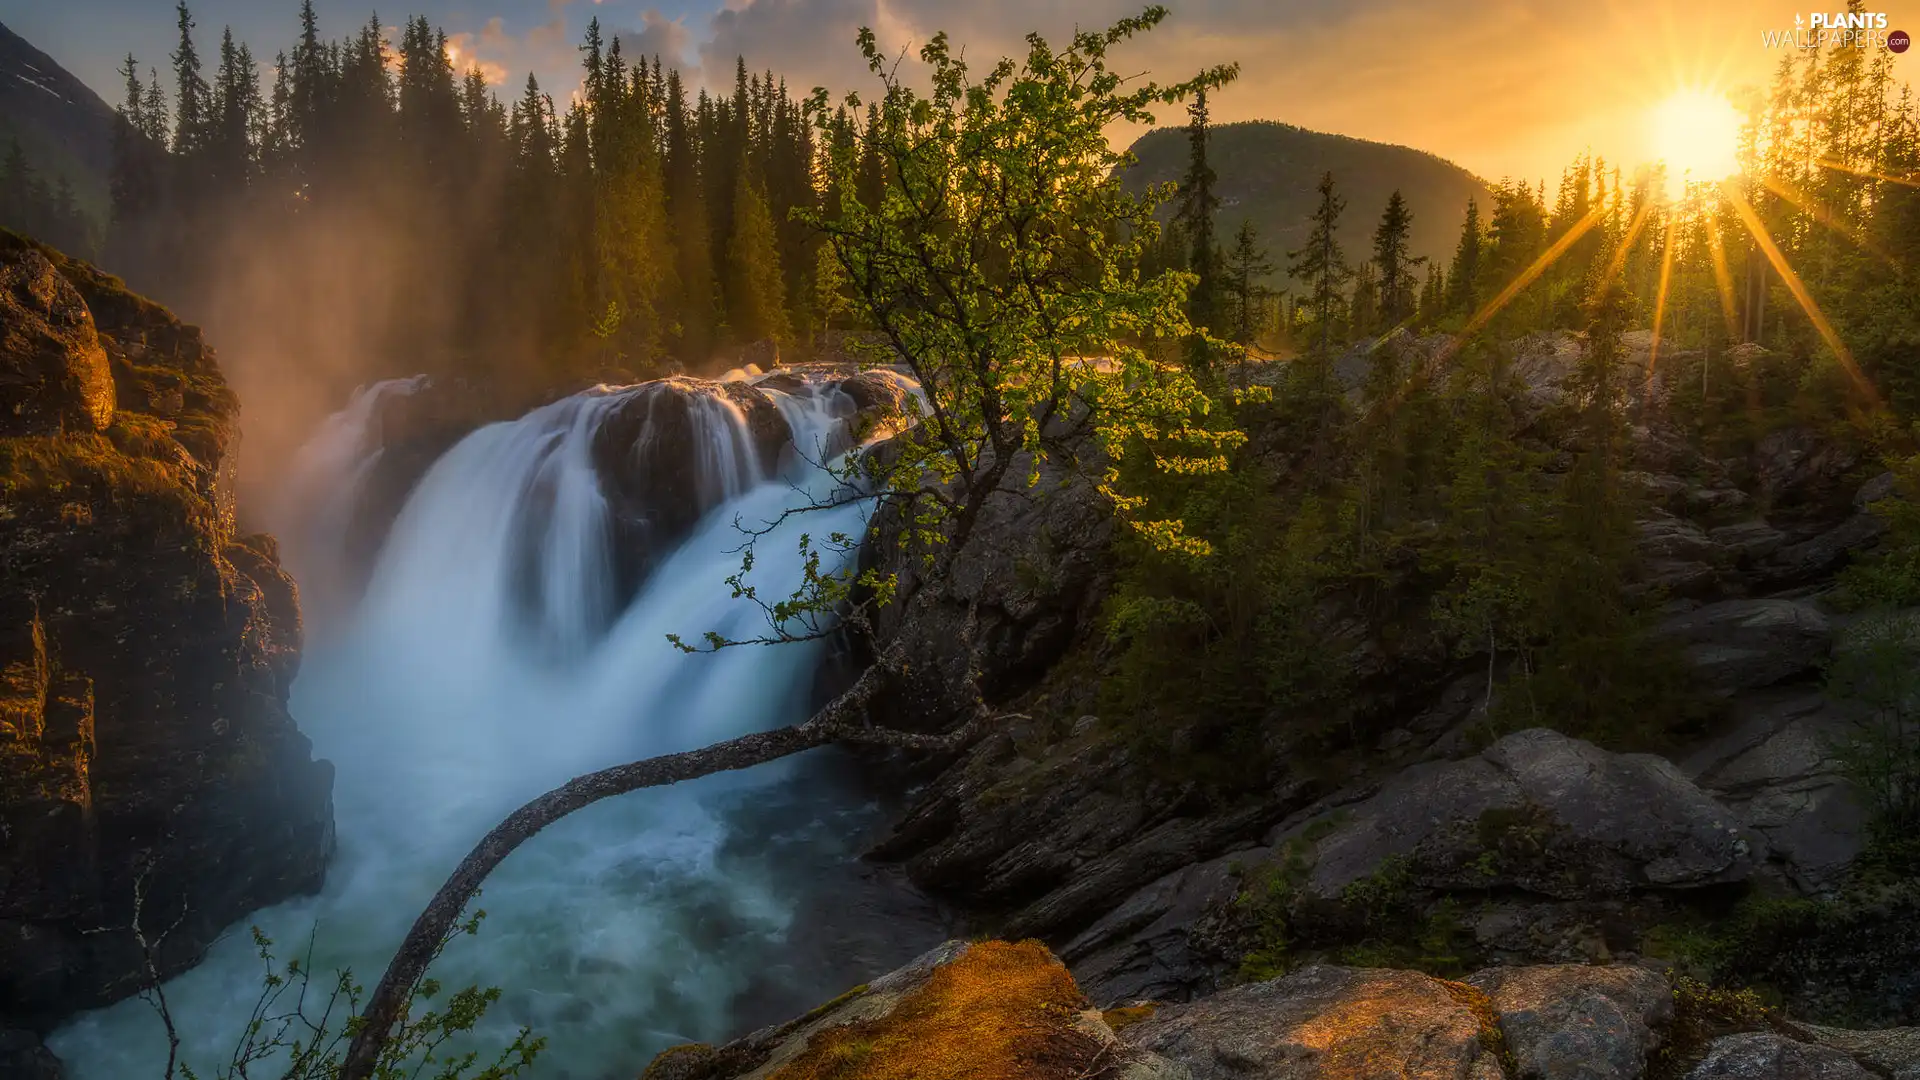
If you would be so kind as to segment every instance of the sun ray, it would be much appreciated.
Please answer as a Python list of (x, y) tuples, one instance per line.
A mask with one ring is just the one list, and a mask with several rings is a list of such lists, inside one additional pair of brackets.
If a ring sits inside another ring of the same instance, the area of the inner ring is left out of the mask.
[(1602, 210), (1596, 207), (1571, 227), (1494, 297), (1478, 309), (1466, 325), (1445, 348), (1438, 359), (1443, 361), (1450, 357), (1469, 339), (1481, 329), (1516, 296), (1535, 280), (1602, 219)]
[(1844, 172), (1863, 177), (1910, 187), (1920, 188), (1920, 178), (1904, 178), (1882, 173), (1869, 169), (1855, 167), (1827, 158), (1815, 159), (1815, 164), (1830, 170)]
[(1674, 242), (1675, 226), (1673, 218), (1669, 216), (1664, 233), (1662, 258), (1645, 375), (1646, 381), (1650, 384), (1655, 372), (1658, 354), (1662, 339), (1662, 332), (1669, 291), (1674, 253)]
[(1766, 258), (1856, 387), (1870, 403), (1877, 406), (1878, 395), (1858, 367), (1844, 343), (1797, 273), (1774, 242), (1750, 204), (1732, 183), (1724, 183), (1723, 187), (1726, 197)]
[(1896, 269), (1902, 266), (1901, 261), (1890, 252), (1870, 239), (1854, 224), (1836, 215), (1826, 206), (1814, 200), (1783, 179), (1763, 175), (1759, 179), (1767, 189), (1806, 213), (1814, 220), (1841, 234), (1862, 249), (1869, 252)]
[(1605, 277), (1609, 279), (1618, 275), (1622, 269), (1632, 247), (1645, 225), (1653, 206), (1653, 199), (1644, 202), (1631, 221), (1627, 230), (1609, 262)]
[(1717, 214), (1709, 213), (1705, 216), (1714, 276), (1728, 335), (1729, 341), (1737, 341), (1740, 335), (1737, 306), (1734, 298), (1733, 285), (1727, 261)]

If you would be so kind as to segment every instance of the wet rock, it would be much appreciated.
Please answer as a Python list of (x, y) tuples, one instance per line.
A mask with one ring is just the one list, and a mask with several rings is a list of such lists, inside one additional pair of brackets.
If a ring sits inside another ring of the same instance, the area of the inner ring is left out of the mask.
[(1828, 617), (1808, 603), (1781, 599), (1733, 600), (1710, 604), (1667, 619), (1658, 626), (1657, 636), (1680, 645), (1702, 684), (1721, 695), (1767, 686), (1812, 670), (1827, 656), (1833, 639)]
[(1638, 1080), (1644, 1073), (1648, 1053), (1661, 1042), (1657, 1031), (1673, 1019), (1672, 991), (1664, 978), (1641, 967), (1557, 965), (1492, 969), (1465, 980), (1488, 995), (1522, 1080)]
[(1411, 972), (1312, 965), (1276, 980), (1235, 987), (1193, 1003), (1165, 1007), (1119, 1033), (1126, 1045), (1161, 1056), (1188, 1069), (1194, 1080), (1326, 1080), (1390, 1075), (1411, 1080), (1502, 1080), (1489, 1001), (1480, 990)]
[(739, 381), (715, 383), (680, 376), (646, 383), (625, 392), (594, 430), (591, 453), (613, 521), (612, 551), (616, 552), (617, 607), (633, 595), (659, 558), (685, 537), (707, 512), (763, 478), (773, 475), (791, 442), (791, 431), (772, 397), (755, 387)]
[(1762, 852), (1762, 841), (1664, 759), (1644, 754), (1615, 754), (1542, 728), (1507, 735), (1474, 759), (1414, 766), (1388, 782), (1376, 796), (1356, 806), (1316, 843), (1316, 860), (1303, 885), (1310, 895), (1330, 901), (1392, 860), (1404, 861), (1416, 882), (1434, 888), (1517, 888), (1562, 900), (1614, 896), (1645, 888), (1679, 889), (1744, 879), (1751, 874)]
[(1689, 1080), (1871, 1080), (1873, 1075), (1845, 1054), (1829, 1048), (1800, 1042), (1769, 1032), (1754, 1032), (1723, 1036), (1712, 1043), (1705, 1059), (1687, 1074)]
[(107, 353), (101, 344), (92, 313), (78, 289), (39, 248), (9, 234), (0, 238), (0, 436), (51, 435), (105, 431), (115, 411), (115, 387)]

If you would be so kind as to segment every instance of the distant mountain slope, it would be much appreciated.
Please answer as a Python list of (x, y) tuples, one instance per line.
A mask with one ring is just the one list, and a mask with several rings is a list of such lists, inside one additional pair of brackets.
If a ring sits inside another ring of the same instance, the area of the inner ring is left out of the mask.
[[(1373, 231), (1392, 191), (1399, 188), (1413, 212), (1410, 250), (1443, 261), (1451, 258), (1469, 197), (1480, 199), (1483, 216), (1489, 204), (1486, 185), (1464, 169), (1434, 155), (1406, 147), (1317, 132), (1277, 122), (1257, 121), (1217, 125), (1211, 132), (1209, 159), (1219, 179), (1221, 243), (1228, 245), (1243, 221), (1251, 218), (1272, 261), (1283, 276), (1287, 250), (1300, 246), (1308, 231), (1308, 217), (1316, 204), (1315, 185), (1330, 170), (1346, 205), (1338, 236), (1351, 262), (1358, 264), (1370, 254)], [(1149, 183), (1177, 181), (1187, 166), (1188, 142), (1184, 129), (1168, 128), (1149, 132), (1130, 148), (1139, 162), (1125, 174), (1128, 186), (1137, 190)]]
[(73, 184), (80, 206), (97, 221), (104, 220), (108, 206), (108, 178), (112, 161), (112, 133), (116, 117), (112, 108), (80, 80), (20, 36), (0, 24), (0, 154), (10, 138), (18, 140), (31, 166), (50, 183), (64, 174)]

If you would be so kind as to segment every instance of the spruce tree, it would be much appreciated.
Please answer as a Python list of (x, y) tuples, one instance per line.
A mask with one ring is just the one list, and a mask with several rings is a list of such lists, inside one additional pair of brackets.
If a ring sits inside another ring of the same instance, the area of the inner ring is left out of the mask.
[(1412, 216), (1401, 193), (1396, 189), (1391, 195), (1373, 238), (1373, 264), (1378, 300), (1377, 324), (1370, 326), (1355, 326), (1356, 333), (1366, 333), (1399, 325), (1414, 315), (1414, 261), (1408, 252), (1408, 238)]
[(1179, 186), (1176, 218), (1181, 226), (1188, 247), (1187, 268), (1197, 279), (1189, 295), (1190, 321), (1197, 327), (1215, 328), (1222, 325), (1222, 309), (1218, 246), (1214, 224), (1220, 201), (1214, 190), (1217, 177), (1208, 160), (1209, 120), (1206, 92), (1202, 87), (1188, 108), (1189, 118), (1187, 129), (1189, 148), (1188, 166)]
[(1460, 239), (1446, 276), (1447, 288), (1444, 307), (1450, 312), (1471, 313), (1479, 306), (1478, 287), (1482, 248), (1485, 241), (1480, 220), (1477, 200), (1470, 197)]
[(1337, 240), (1338, 219), (1345, 206), (1344, 199), (1337, 195), (1333, 175), (1328, 171), (1316, 187), (1319, 198), (1310, 220), (1312, 226), (1306, 241), (1301, 248), (1289, 252), (1288, 275), (1304, 285), (1302, 301), (1308, 306), (1317, 356), (1322, 360), (1330, 359), (1337, 318), (1344, 305), (1343, 288), (1353, 273)]
[(1263, 280), (1275, 270), (1266, 252), (1259, 244), (1253, 223), (1245, 220), (1236, 234), (1234, 246), (1225, 258), (1224, 267), (1232, 301), (1231, 340), (1242, 345), (1252, 345), (1257, 337), (1263, 306), (1270, 293)]

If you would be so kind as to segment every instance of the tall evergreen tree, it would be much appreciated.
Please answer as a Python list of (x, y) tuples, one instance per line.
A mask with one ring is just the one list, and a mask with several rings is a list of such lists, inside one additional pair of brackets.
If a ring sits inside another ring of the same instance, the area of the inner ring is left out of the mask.
[[(1373, 238), (1373, 264), (1378, 295), (1378, 328), (1389, 328), (1404, 322), (1414, 314), (1415, 262), (1409, 255), (1408, 240), (1412, 216), (1400, 191), (1396, 189), (1391, 195)], [(1374, 327), (1357, 327), (1356, 332), (1370, 332)]]
[(1264, 281), (1276, 269), (1260, 245), (1251, 220), (1243, 221), (1236, 235), (1234, 245), (1225, 257), (1224, 268), (1232, 302), (1232, 316), (1229, 327), (1232, 340), (1242, 345), (1252, 345), (1258, 335), (1264, 305), (1271, 293)]
[(1344, 302), (1343, 289), (1353, 273), (1337, 240), (1337, 225), (1346, 203), (1337, 193), (1332, 172), (1326, 172), (1316, 187), (1318, 201), (1310, 218), (1311, 228), (1303, 247), (1289, 252), (1288, 275), (1304, 284), (1304, 294), (1300, 300), (1307, 305), (1318, 357), (1323, 360), (1331, 356), (1337, 319)]
[(1197, 279), (1189, 295), (1190, 320), (1198, 327), (1221, 327), (1223, 311), (1220, 276), (1220, 256), (1215, 230), (1215, 219), (1220, 201), (1214, 189), (1218, 177), (1208, 161), (1209, 117), (1206, 92), (1203, 87), (1188, 106), (1189, 120), (1187, 127), (1189, 152), (1187, 169), (1179, 186), (1176, 215), (1188, 246), (1187, 268)]

